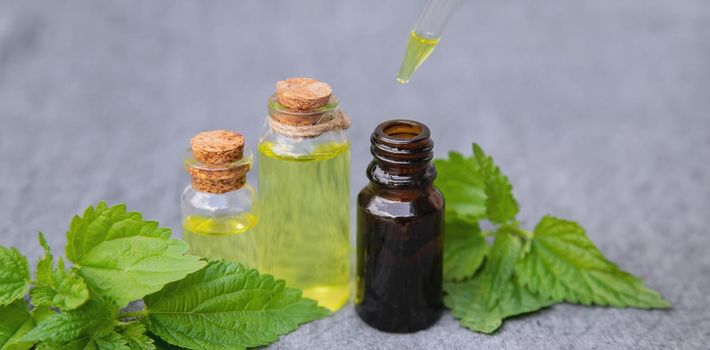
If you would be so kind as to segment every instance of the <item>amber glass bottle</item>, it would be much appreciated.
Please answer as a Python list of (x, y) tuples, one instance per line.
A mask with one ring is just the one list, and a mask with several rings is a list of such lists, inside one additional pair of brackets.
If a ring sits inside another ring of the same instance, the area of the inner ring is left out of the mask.
[(357, 200), (357, 247), (356, 310), (361, 319), (370, 325), (383, 331), (401, 333), (417, 331), (429, 327), (440, 317), (442, 301), (444, 202), (443, 196), (433, 184), (436, 171), (431, 161), (433, 156), (433, 145), (428, 128), (422, 123), (406, 120), (395, 120), (381, 123), (371, 135), (371, 152), (374, 158), (366, 171), (370, 182), (360, 193)]

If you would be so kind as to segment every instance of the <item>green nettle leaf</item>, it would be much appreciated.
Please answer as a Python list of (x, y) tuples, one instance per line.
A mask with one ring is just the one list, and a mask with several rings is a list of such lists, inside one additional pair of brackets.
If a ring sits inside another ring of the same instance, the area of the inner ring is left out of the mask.
[(473, 157), (465, 158), (459, 153), (451, 151), (448, 159), (438, 159), (434, 160), (438, 175), (435, 181), (436, 186), (441, 190), (445, 198), (447, 210), (451, 210), (476, 220), (485, 218), (486, 214), (486, 202), (485, 185), (479, 173), (478, 165)]
[(98, 334), (91, 337), (82, 337), (72, 341), (61, 343), (55, 343), (48, 342), (40, 343), (37, 350), (132, 350), (125, 339), (119, 334), (114, 331), (106, 331), (105, 334)]
[[(4, 346), (0, 341), (0, 350), (26, 350), (32, 348), (35, 344), (34, 340), (29, 342), (19, 340), (21, 339), (40, 322), (48, 318), (49, 316), (54, 315), (55, 312), (46, 307), (39, 306), (35, 306), (29, 314), (30, 315), (10, 339), (6, 341)], [(24, 303), (24, 301), (19, 300), (14, 303)], [(26, 303), (23, 307), (26, 312), (27, 308)], [(0, 314), (3, 312), (0, 309)]]
[(60, 343), (52, 342), (42, 342), (37, 345), (36, 350), (83, 350), (92, 349), (93, 344), (89, 344), (91, 339), (84, 337), (73, 341)]
[(0, 314), (7, 318), (0, 320), (0, 334), (6, 334), (3, 329), (8, 329), (3, 325), (11, 324), (18, 321), (20, 314), (25, 321), (14, 332), (8, 339), (4, 340), (3, 335), (0, 335), (0, 350), (26, 350), (32, 348), (36, 343), (32, 341), (28, 342), (20, 340), (24, 335), (36, 326), (37, 324), (55, 313), (48, 308), (35, 306), (32, 311), (28, 313), (28, 305), (21, 299), (6, 307), (7, 309), (0, 308)]
[(151, 350), (156, 349), (153, 339), (152, 339), (146, 335), (146, 329), (144, 325), (138, 322), (130, 322), (122, 327), (121, 335), (126, 341), (129, 347), (134, 350)]
[(32, 347), (34, 343), (19, 343), (19, 339), (27, 330), (33, 326), (27, 303), (23, 300), (17, 300), (8, 305), (0, 307), (0, 338), (0, 349), (28, 349)]
[(54, 282), (53, 276), (54, 264), (53, 256), (50, 248), (43, 233), (39, 231), (38, 238), (39, 242), (45, 253), (43, 258), (38, 261), (36, 269), (36, 277), (35, 279), (37, 284), (50, 285)]
[(492, 308), (487, 306), (487, 295), (493, 292), (484, 277), (480, 275), (463, 282), (453, 282), (445, 283), (444, 288), (447, 294), (444, 300), (447, 307), (451, 309), (453, 317), (459, 320), (461, 325), (474, 331), (485, 333), (491, 333), (498, 329), (502, 324), (503, 319), (513, 316), (532, 312), (554, 304), (550, 301), (534, 294), (521, 285), (513, 278), (506, 281), (496, 293), (499, 299)]
[(132, 349), (128, 344), (127, 340), (121, 335), (114, 331), (106, 335), (97, 336), (93, 337), (88, 345), (83, 349), (90, 350), (88, 349), (105, 350), (130, 350)]
[(448, 281), (459, 281), (473, 276), (483, 262), (489, 250), (489, 246), (481, 234), (480, 228), (477, 222), (456, 214), (455, 212), (451, 212), (446, 215), (445, 232), (444, 259), (444, 279)]
[(317, 305), (315, 301), (301, 297), (301, 290), (286, 288), (284, 282), (267, 275), (261, 275), (255, 270), (249, 270), (240, 265), (222, 261), (210, 262), (204, 269), (189, 275), (180, 281), (168, 284), (159, 292), (146, 296), (144, 300), (148, 314), (150, 331), (156, 334), (169, 343), (191, 349), (240, 349), (265, 345), (277, 340), (280, 335), (285, 334), (296, 329), (299, 325), (328, 315), (329, 311)]
[(184, 348), (173, 345), (166, 342), (156, 335), (148, 332), (148, 336), (153, 340), (156, 350), (182, 350), (186, 348)]
[(558, 301), (564, 301), (588, 305), (592, 304), (622, 307), (653, 308), (665, 308), (671, 305), (658, 293), (645, 287), (641, 279), (621, 270), (614, 264), (606, 259), (586, 235), (584, 229), (574, 222), (556, 218), (551, 216), (545, 216), (535, 229), (529, 253), (516, 265), (516, 272), (521, 282), (528, 286), (531, 291)]
[(39, 232), (39, 242), (45, 252), (45, 256), (37, 263), (37, 269), (35, 286), (30, 293), (33, 304), (37, 306), (49, 306), (56, 307), (64, 311), (69, 311), (77, 308), (85, 303), (89, 297), (89, 291), (83, 279), (78, 275), (74, 269), (67, 273), (62, 257), (58, 261), (58, 268), (54, 269), (54, 263), (52, 254), (50, 249), (43, 234)]
[[(473, 157), (466, 158), (455, 152), (450, 153), (449, 159), (435, 161), (439, 174), (436, 183), (447, 199), (447, 211), (445, 256), (446, 304), (461, 324), (475, 331), (490, 333), (500, 326), (505, 317), (530, 312), (554, 303), (566, 301), (575, 303), (644, 308), (662, 308), (671, 306), (658, 293), (645, 287), (642, 280), (622, 270), (605, 258), (576, 223), (552, 217), (544, 217), (533, 232), (521, 229), (515, 220), (520, 208), (513, 194), (510, 182), (490, 156), (486, 155), (479, 145), (473, 144)], [(474, 243), (482, 240), (477, 220), (487, 219), (497, 226), (495, 242), (491, 248)], [(484, 266), (479, 268), (485, 255)], [(463, 218), (450, 213), (462, 214)], [(487, 254), (480, 249), (488, 249)]]
[(485, 297), (487, 307), (491, 308), (496, 304), (503, 294), (502, 292), (510, 280), (515, 270), (516, 263), (522, 251), (523, 245), (520, 238), (507, 232), (504, 228), (500, 228), (497, 233), (496, 238), (489, 254), (488, 261), (482, 273), (481, 279), (482, 283), (486, 283), (490, 291)]
[(157, 222), (149, 221), (143, 221), (141, 214), (136, 212), (126, 212), (126, 205), (117, 205), (109, 208), (102, 200), (95, 208), (89, 206), (81, 217), (75, 216), (72, 221), (67, 236), (66, 254), (69, 260), (74, 262), (81, 260), (84, 255), (103, 242), (114, 239), (141, 235), (144, 236), (168, 239), (172, 233), (166, 228), (159, 228)]
[(58, 343), (46, 342), (40, 343), (36, 346), (35, 350), (84, 350), (84, 347), (88, 344), (88, 339), (82, 337), (82, 339), (66, 343)]
[(25, 296), (29, 290), (30, 280), (29, 266), (26, 258), (22, 255), (14, 248), (8, 248), (0, 245), (0, 306), (8, 305)]
[(114, 299), (118, 305), (123, 306), (134, 300), (139, 299), (145, 295), (159, 290), (167, 283), (178, 280), (192, 272), (196, 271), (206, 265), (198, 256), (183, 255), (190, 249), (185, 242), (172, 239), (168, 240), (139, 236), (134, 237), (122, 238), (102, 243), (85, 256), (79, 263), (80, 274), (100, 293)]
[(21, 340), (31, 342), (42, 342), (55, 343), (70, 342), (85, 337), (90, 337), (96, 334), (104, 334), (112, 329), (116, 322), (115, 320), (119, 309), (107, 301), (99, 300), (90, 300), (79, 308), (72, 311), (54, 314), (39, 322), (36, 327), (23, 336)]
[(56, 293), (51, 287), (39, 286), (35, 286), (30, 292), (31, 301), (34, 305), (45, 306), (51, 306), (55, 297)]
[(512, 186), (508, 179), (494, 162), (492, 157), (486, 155), (479, 145), (474, 144), (473, 147), (474, 158), (485, 185), (486, 205), (486, 215), (489, 220), (495, 223), (503, 224), (514, 220), (519, 211), (519, 207), (517, 202), (512, 193)]
[(68, 240), (66, 249), (67, 257), (76, 265), (79, 273), (93, 289), (114, 300), (120, 306), (125, 306), (131, 301), (139, 299), (148, 294), (158, 291), (166, 284), (180, 279), (191, 273), (204, 267), (206, 263), (195, 256), (185, 255), (188, 249), (187, 244), (179, 240), (169, 239), (171, 230), (158, 227), (156, 222), (143, 221), (139, 213), (127, 213), (124, 205), (108, 207), (102, 202), (95, 208), (89, 207), (82, 217), (75, 216), (67, 236)]
[(76, 274), (76, 270), (72, 269), (71, 273), (67, 273), (63, 268), (58, 270), (55, 276), (55, 287), (56, 293), (52, 301), (52, 305), (55, 306), (64, 311), (74, 310), (84, 304), (89, 299), (89, 291), (83, 279)]

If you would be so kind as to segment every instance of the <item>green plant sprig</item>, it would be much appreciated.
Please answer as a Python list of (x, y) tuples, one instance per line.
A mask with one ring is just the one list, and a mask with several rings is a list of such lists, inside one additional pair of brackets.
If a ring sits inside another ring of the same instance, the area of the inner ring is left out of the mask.
[[(532, 231), (522, 228), (516, 218), (520, 207), (513, 194), (510, 182), (490, 156), (486, 155), (480, 146), (473, 144), (473, 156), (467, 157), (451, 151), (448, 158), (435, 160), (438, 176), (436, 184), (443, 193), (447, 203), (445, 231), (444, 272), (446, 297), (444, 302), (461, 325), (477, 332), (491, 333), (498, 329), (505, 318), (535, 311), (561, 302), (618, 307), (653, 308), (667, 308), (671, 305), (657, 292), (645, 287), (641, 279), (621, 269), (604, 257), (587, 236), (584, 229), (575, 222), (549, 216), (543, 217)], [(481, 232), (479, 221), (488, 220), (494, 227), (492, 231)], [(485, 237), (495, 237), (491, 247)]]
[[(109, 207), (103, 201), (95, 207), (90, 207), (80, 216), (75, 216), (67, 233), (66, 256), (74, 265), (68, 270), (60, 256), (56, 262), (42, 232), (38, 237), (45, 254), (37, 263), (35, 278), (31, 279), (27, 259), (14, 248), (0, 247), (0, 350), (101, 349), (114, 350), (170, 348), (205, 349), (242, 349), (269, 344), (302, 324), (329, 315), (328, 310), (318, 306), (316, 301), (301, 297), (301, 290), (286, 287), (284, 282), (234, 263), (222, 261), (209, 261), (187, 254), (188, 246), (184, 241), (170, 238), (172, 232), (151, 221), (144, 221), (139, 213), (127, 212), (124, 205)], [(137, 311), (121, 311), (131, 302), (142, 299), (145, 308)], [(28, 292), (31, 303), (26, 302)]]

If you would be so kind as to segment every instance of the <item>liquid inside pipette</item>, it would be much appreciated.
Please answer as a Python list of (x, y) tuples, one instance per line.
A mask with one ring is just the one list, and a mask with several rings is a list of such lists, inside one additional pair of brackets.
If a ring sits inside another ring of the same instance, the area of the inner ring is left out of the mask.
[(444, 29), (450, 17), (460, 0), (428, 0), (426, 5), (420, 15), (419, 19), (411, 32), (404, 58), (400, 67), (397, 79), (400, 83), (408, 83), (413, 75), (418, 69), (423, 62), (427, 59), (439, 42)]
[(440, 37), (432, 38), (426, 38), (417, 34), (415, 31), (412, 31), (407, 46), (404, 58), (401, 64), (397, 78), (398, 81), (403, 84), (408, 83), (414, 73), (419, 67), (429, 56), (433, 51), (440, 39)]

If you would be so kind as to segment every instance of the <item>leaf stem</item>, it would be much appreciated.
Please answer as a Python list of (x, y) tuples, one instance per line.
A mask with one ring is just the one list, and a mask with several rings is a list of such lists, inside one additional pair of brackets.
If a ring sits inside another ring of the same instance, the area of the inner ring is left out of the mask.
[(509, 233), (514, 234), (526, 240), (527, 241), (532, 240), (534, 237), (534, 233), (531, 231), (526, 230), (519, 227), (517, 223), (513, 224), (515, 225), (506, 225), (499, 228), (499, 230), (508, 232)]
[(141, 310), (139, 311), (127, 312), (119, 314), (118, 318), (120, 319), (129, 318), (135, 318), (146, 317), (148, 314), (147, 310)]

